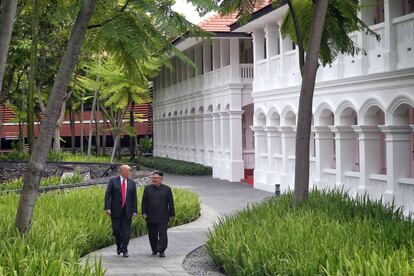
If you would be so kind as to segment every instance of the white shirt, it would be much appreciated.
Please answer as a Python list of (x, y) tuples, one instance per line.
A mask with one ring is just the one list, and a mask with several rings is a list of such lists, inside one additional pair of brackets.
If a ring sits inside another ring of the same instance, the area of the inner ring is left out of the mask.
[[(125, 178), (125, 198), (126, 200), (127, 189), (128, 183), (127, 178)], [(120, 175), (120, 179), (121, 183), (120, 181), (121, 185), (121, 193), (122, 191), (122, 183), (124, 178), (121, 176)]]

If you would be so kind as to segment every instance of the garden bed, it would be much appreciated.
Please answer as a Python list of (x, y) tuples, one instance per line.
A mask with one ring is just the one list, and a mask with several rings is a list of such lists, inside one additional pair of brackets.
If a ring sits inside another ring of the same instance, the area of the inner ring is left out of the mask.
[(141, 166), (157, 169), (168, 173), (180, 175), (188, 175), (192, 176), (201, 175), (212, 175), (212, 168), (196, 163), (178, 160), (168, 158), (158, 157), (141, 157), (138, 161), (138, 165)]
[(220, 220), (215, 224), (205, 246), (216, 264), (224, 268), (228, 275), (414, 275), (414, 224), (403, 216), (402, 212), (392, 207), (384, 207), (379, 201), (373, 202), (366, 198), (354, 199), (339, 191), (322, 192), (314, 190), (310, 195), (309, 201), (299, 207), (294, 207), (292, 193), (250, 207)]
[[(99, 262), (91, 261), (93, 265), (84, 267), (78, 260), (89, 253), (114, 243), (112, 236), (110, 218), (103, 213), (103, 201), (105, 189), (95, 187), (84, 189), (74, 190), (67, 192), (54, 192), (41, 195), (38, 200), (31, 229), (29, 234), (24, 241), (14, 228), (14, 221), (18, 198), (17, 194), (0, 195), (0, 237), (0, 275), (103, 275), (103, 271)], [(200, 211), (200, 202), (198, 196), (193, 192), (183, 189), (174, 188), (173, 193), (175, 198), (176, 212), (176, 219), (170, 222), (170, 227), (191, 222), (199, 217)], [(145, 221), (139, 217), (133, 220), (132, 231), (132, 237), (140, 236), (146, 233)], [(142, 187), (137, 195), (141, 198), (142, 194)]]

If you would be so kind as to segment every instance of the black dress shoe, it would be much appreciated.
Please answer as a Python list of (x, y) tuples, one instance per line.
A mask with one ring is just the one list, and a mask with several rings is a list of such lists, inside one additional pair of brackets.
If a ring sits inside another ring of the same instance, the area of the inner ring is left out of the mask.
[(164, 258), (165, 256), (164, 252), (160, 252), (159, 255), (160, 258)]
[(130, 257), (129, 256), (128, 252), (124, 252), (123, 255), (124, 258)]
[(158, 254), (156, 253), (158, 252), (154, 251), (152, 252), (152, 256), (154, 256)]
[(118, 256), (122, 253), (118, 248), (116, 251)]

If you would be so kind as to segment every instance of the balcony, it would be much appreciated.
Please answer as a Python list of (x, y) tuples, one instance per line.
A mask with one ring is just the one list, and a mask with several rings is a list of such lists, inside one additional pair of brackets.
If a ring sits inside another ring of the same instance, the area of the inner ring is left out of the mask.
[(189, 95), (194, 94), (200, 91), (204, 91), (214, 89), (227, 84), (234, 83), (238, 83), (247, 84), (252, 83), (253, 79), (253, 64), (240, 64), (238, 69), (234, 69), (239, 72), (238, 76), (237, 76), (232, 79), (232, 70), (231, 65), (208, 72), (202, 75), (197, 76), (172, 85), (161, 89), (157, 91), (156, 96), (156, 101), (161, 101), (168, 100)]

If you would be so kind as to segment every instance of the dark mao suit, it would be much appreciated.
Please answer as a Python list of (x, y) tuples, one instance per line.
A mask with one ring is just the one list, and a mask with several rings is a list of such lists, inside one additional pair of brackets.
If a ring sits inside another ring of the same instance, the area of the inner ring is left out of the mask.
[(164, 252), (167, 247), (168, 242), (167, 233), (168, 223), (170, 217), (175, 217), (175, 213), (173, 195), (171, 189), (162, 183), (160, 186), (150, 185), (145, 188), (142, 199), (142, 214), (147, 214), (147, 225), (150, 244), (153, 252)]
[(115, 237), (117, 246), (117, 250), (123, 252), (127, 252), (131, 231), (131, 227), (132, 217), (134, 213), (137, 213), (137, 194), (136, 183), (130, 179), (126, 179), (127, 183), (126, 197), (125, 201), (125, 205), (126, 206), (122, 207), (122, 189), (120, 176), (110, 179), (109, 183), (107, 186), (105, 197), (105, 210), (111, 209), (112, 228), (114, 237)]

